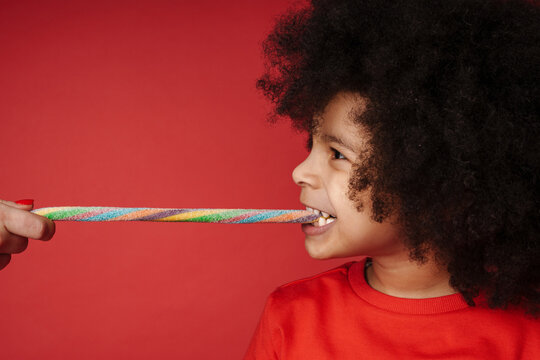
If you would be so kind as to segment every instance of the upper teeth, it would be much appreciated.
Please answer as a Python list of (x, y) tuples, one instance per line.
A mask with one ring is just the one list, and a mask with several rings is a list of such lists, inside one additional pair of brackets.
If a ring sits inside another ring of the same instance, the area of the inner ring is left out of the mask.
[(318, 219), (322, 219), (322, 218), (326, 219), (335, 218), (329, 214), (325, 212), (323, 212), (319, 210), (308, 207), (306, 207), (306, 210), (313, 212), (318, 215), (323, 215)]

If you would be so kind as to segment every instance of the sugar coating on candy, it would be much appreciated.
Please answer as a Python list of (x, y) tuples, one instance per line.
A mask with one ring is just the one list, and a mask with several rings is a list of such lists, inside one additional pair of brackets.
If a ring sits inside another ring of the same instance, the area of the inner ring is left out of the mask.
[(320, 216), (306, 210), (227, 209), (176, 209), (152, 208), (96, 207), (66, 206), (62, 207), (51, 207), (36, 209), (32, 212), (52, 220), (69, 221), (148, 221), (171, 222), (193, 222), (216, 223), (307, 223), (316, 221)]

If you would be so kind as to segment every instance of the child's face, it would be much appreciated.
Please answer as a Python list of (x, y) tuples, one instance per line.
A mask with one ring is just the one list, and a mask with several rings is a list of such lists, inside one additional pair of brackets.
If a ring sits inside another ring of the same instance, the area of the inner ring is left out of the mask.
[(293, 170), (293, 179), (301, 188), (300, 201), (307, 207), (320, 210), (337, 218), (334, 221), (324, 226), (305, 224), (301, 227), (306, 234), (305, 243), (306, 249), (311, 257), (319, 259), (365, 255), (372, 256), (388, 255), (395, 252), (404, 252), (404, 247), (398, 236), (397, 227), (389, 222), (378, 223), (370, 219), (371, 213), (371, 202), (367, 190), (359, 195), (364, 205), (362, 212), (358, 211), (355, 203), (347, 197), (349, 180), (353, 163), (366, 145), (366, 133), (351, 121), (352, 111), (362, 107), (362, 99), (350, 93), (340, 93), (330, 101), (319, 119), (319, 129), (313, 133), (313, 146), (309, 156)]

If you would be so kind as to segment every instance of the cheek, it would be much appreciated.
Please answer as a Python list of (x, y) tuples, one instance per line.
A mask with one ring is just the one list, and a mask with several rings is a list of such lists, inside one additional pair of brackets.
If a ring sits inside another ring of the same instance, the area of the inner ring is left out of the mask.
[(336, 207), (338, 206), (343, 207), (350, 208), (354, 202), (348, 197), (349, 189), (349, 178), (348, 173), (344, 171), (340, 171), (333, 175), (330, 179), (329, 183), (328, 190), (332, 197)]
[(353, 201), (348, 197), (346, 193), (341, 196), (341, 204), (340, 208), (341, 212), (337, 214), (341, 221), (340, 228), (341, 235), (347, 242), (360, 245), (372, 241), (377, 232), (377, 227), (381, 225), (372, 220), (371, 219), (371, 205), (368, 192), (360, 192), (357, 199), (363, 204), (363, 208), (359, 211), (357, 201)]
[(357, 212), (356, 209), (353, 209), (340, 220), (342, 220), (341, 227), (345, 236), (351, 240), (361, 240), (371, 233), (373, 229), (374, 223), (369, 219), (369, 215), (366, 211), (361, 212)]
[(352, 191), (347, 187), (341, 194), (340, 199), (340, 203), (345, 212), (345, 215), (353, 219), (355, 218), (360, 219), (369, 218), (371, 215), (371, 207), (372, 203), (370, 197), (370, 193), (368, 190), (360, 191)]

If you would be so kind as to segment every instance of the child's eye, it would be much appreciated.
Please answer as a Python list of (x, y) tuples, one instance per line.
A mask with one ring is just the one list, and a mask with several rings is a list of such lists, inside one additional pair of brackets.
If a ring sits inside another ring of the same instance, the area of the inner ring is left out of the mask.
[(335, 159), (338, 160), (342, 160), (342, 159), (346, 160), (346, 157), (337, 150), (333, 148), (331, 148), (331, 150), (333, 153)]

